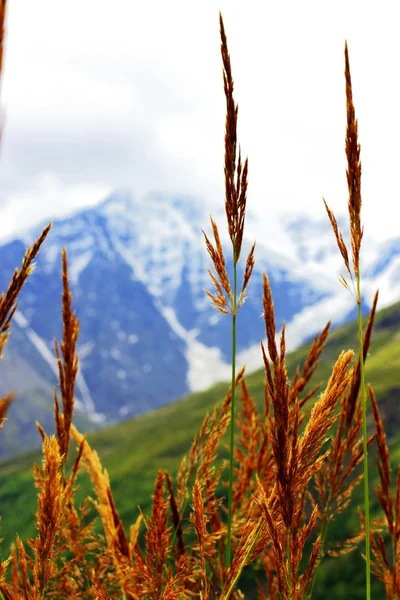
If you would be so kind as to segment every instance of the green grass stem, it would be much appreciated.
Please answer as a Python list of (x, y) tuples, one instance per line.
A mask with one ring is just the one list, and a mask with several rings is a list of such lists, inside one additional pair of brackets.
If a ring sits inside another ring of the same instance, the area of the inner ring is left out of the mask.
[(364, 364), (363, 341), (361, 302), (361, 292), (360, 275), (358, 272), (357, 279), (357, 310), (358, 326), (359, 348), (360, 373), (361, 383), (362, 417), (363, 446), (364, 486), (364, 501), (365, 523), (365, 530), (366, 576), (366, 599), (371, 600), (371, 577), (370, 554), (370, 518), (369, 495), (369, 476), (368, 457), (367, 434), (366, 407), (365, 372)]
[(232, 581), (228, 590), (225, 594), (220, 597), (220, 600), (229, 600), (230, 597), (239, 579), (245, 565), (258, 539), (261, 532), (262, 525), (260, 520), (257, 532), (252, 543), (248, 549), (244, 558), (233, 580)]
[(315, 571), (312, 580), (309, 593), (306, 599), (311, 600), (320, 567), (325, 550), (325, 545), (329, 526), (328, 519), (328, 515), (330, 504), (332, 497), (332, 490), (330, 490), (326, 505), (322, 522), (321, 531), (321, 535), (320, 558), (320, 562)]

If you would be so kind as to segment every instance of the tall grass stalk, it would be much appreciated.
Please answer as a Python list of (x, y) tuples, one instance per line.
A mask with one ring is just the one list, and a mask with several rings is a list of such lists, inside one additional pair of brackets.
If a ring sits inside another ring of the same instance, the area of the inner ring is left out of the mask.
[(235, 383), (236, 375), (236, 334), (237, 290), (237, 267), (235, 257), (235, 248), (233, 244), (233, 259), (234, 271), (233, 275), (234, 279), (233, 292), (232, 330), (232, 378), (231, 387), (232, 391), (231, 410), (230, 433), (230, 446), (229, 469), (228, 509), (228, 525), (226, 551), (226, 567), (229, 568), (231, 561), (231, 547), (232, 511), (233, 489), (234, 450), (235, 444), (235, 427), (236, 397)]
[(362, 418), (363, 446), (364, 487), (364, 501), (365, 523), (365, 537), (366, 567), (366, 599), (370, 600), (371, 596), (371, 562), (370, 539), (370, 518), (369, 495), (369, 474), (368, 455), (367, 432), (366, 409), (365, 369), (364, 363), (363, 340), (362, 322), (361, 301), (361, 289), (360, 274), (358, 271), (357, 280), (357, 311), (358, 327), (359, 349), (360, 370), (361, 384)]
[[(335, 216), (325, 203), (327, 211), (345, 267), (348, 273), (355, 295), (357, 306), (360, 374), (362, 413), (364, 483), (365, 540), (366, 560), (366, 599), (370, 600), (371, 596), (370, 537), (369, 492), (368, 455), (366, 412), (365, 372), (362, 327), (361, 299), (360, 252), (363, 233), (363, 228), (361, 224), (361, 208), (362, 204), (361, 185), (361, 171), (360, 148), (358, 140), (358, 123), (355, 115), (347, 40), (345, 46), (345, 68), (347, 124), (345, 146), (347, 161), (347, 180), (349, 196), (348, 205), (351, 245), (352, 269), (350, 265), (349, 253), (337, 223)], [(340, 282), (349, 290), (351, 289), (342, 274)], [(354, 290), (354, 280), (357, 284)]]
[(234, 88), (231, 66), (223, 20), (220, 13), (221, 54), (223, 65), (223, 76), (226, 104), (224, 174), (225, 178), (225, 210), (227, 219), (228, 231), (232, 246), (233, 268), (233, 291), (226, 268), (226, 263), (217, 225), (211, 220), (215, 243), (213, 244), (204, 232), (207, 249), (213, 262), (216, 277), (209, 271), (215, 290), (214, 295), (206, 291), (217, 311), (232, 316), (232, 371), (231, 394), (230, 447), (228, 493), (228, 514), (227, 535), (225, 551), (225, 567), (229, 568), (231, 561), (231, 546), (233, 511), (233, 480), (235, 445), (235, 428), (236, 396), (235, 392), (236, 368), (236, 319), (238, 310), (244, 304), (246, 291), (254, 266), (254, 255), (255, 243), (251, 248), (246, 260), (243, 282), (239, 298), (237, 292), (237, 264), (240, 257), (242, 245), (246, 210), (247, 192), (248, 158), (242, 163), (241, 153), (237, 138), (238, 107), (234, 100), (233, 92)]

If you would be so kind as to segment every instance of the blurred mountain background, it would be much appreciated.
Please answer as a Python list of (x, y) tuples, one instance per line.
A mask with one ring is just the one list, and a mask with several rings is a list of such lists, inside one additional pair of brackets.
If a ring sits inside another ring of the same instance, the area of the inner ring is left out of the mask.
[[(77, 424), (86, 430), (115, 423), (150, 411), (192, 392), (203, 390), (217, 382), (229, 379), (231, 321), (213, 309), (203, 289), (212, 289), (207, 269), (212, 266), (205, 248), (202, 227), (210, 236), (208, 214), (201, 201), (195, 198), (153, 193), (140, 201), (127, 191), (113, 194), (96, 207), (82, 210), (67, 218), (56, 220), (38, 256), (36, 269), (23, 289), (0, 371), (0, 395), (15, 389), (17, 396), (9, 412), (7, 427), (3, 429), (0, 455), (10, 455), (39, 446), (41, 442), (34, 423), (38, 419), (49, 432), (53, 429), (53, 386), (58, 382), (53, 339), (61, 337), (61, 249), (67, 248), (73, 304), (80, 322), (78, 349), (80, 365), (76, 389), (77, 405)], [(339, 285), (335, 277), (340, 260), (328, 219), (320, 222), (302, 218), (282, 221), (280, 229), (257, 240), (255, 269), (248, 289), (247, 300), (238, 316), (238, 364), (246, 363), (249, 372), (261, 366), (259, 342), (264, 335), (262, 312), (262, 272), (268, 272), (273, 293), (278, 329), (285, 320), (289, 348), (295, 349), (331, 320), (335, 326), (355, 318), (354, 298)], [(399, 238), (380, 244), (369, 241), (363, 269), (364, 310), (368, 309), (376, 288), (380, 289), (380, 308), (400, 298), (400, 242)], [(36, 227), (0, 246), (0, 289), (5, 290), (16, 266), (20, 265), (26, 248), (39, 234), (42, 228)], [(249, 215), (238, 281), (242, 278), (246, 254), (256, 236), (257, 225)], [(223, 213), (215, 215), (226, 250), (228, 272), (232, 267), (229, 242), (225, 236), (225, 218)]]

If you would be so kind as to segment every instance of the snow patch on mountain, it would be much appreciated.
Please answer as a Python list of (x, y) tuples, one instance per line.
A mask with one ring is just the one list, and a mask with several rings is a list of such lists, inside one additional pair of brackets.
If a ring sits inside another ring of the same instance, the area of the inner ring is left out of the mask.
[(188, 379), (190, 390), (194, 392), (203, 390), (218, 382), (230, 380), (231, 375), (231, 366), (223, 361), (220, 349), (215, 347), (208, 347), (202, 344), (198, 340), (194, 340), (189, 344), (186, 356), (189, 364)]
[(149, 195), (145, 199), (137, 200), (129, 192), (109, 198), (100, 208), (101, 214), (105, 216), (109, 224), (110, 237), (115, 248), (131, 267), (135, 277), (144, 283), (154, 298), (163, 298), (166, 305), (173, 304), (174, 296), (182, 281), (182, 273), (189, 255), (191, 260), (190, 276), (188, 281), (195, 296), (203, 288), (208, 275), (205, 268), (206, 256), (200, 227), (208, 220), (204, 208), (199, 201), (187, 200), (180, 201), (171, 197), (160, 197), (156, 195)]
[(196, 329), (188, 331), (180, 324), (175, 312), (172, 308), (162, 306), (161, 302), (156, 302), (157, 306), (164, 317), (169, 324), (176, 335), (186, 342), (187, 348), (185, 355), (189, 366), (187, 376), (188, 383), (190, 391), (194, 392), (199, 391), (214, 384), (214, 383), (228, 379), (231, 371), (231, 367), (223, 361), (220, 349), (216, 347), (207, 347), (196, 339), (200, 331)]
[(80, 255), (75, 256), (71, 263), (69, 267), (69, 272), (70, 280), (73, 284), (77, 284), (79, 280), (79, 277), (81, 273), (87, 266), (90, 262), (93, 256), (93, 251), (88, 251)]
[[(58, 365), (56, 357), (49, 349), (45, 342), (33, 329), (29, 327), (29, 322), (19, 309), (14, 316), (16, 323), (25, 331), (28, 338), (49, 366), (58, 379)], [(94, 423), (103, 423), (105, 420), (105, 416), (96, 412), (94, 402), (91, 396), (83, 375), (82, 368), (78, 371), (76, 381), (77, 387), (81, 395), (81, 399), (75, 398), (76, 407), (80, 410), (85, 412)]]

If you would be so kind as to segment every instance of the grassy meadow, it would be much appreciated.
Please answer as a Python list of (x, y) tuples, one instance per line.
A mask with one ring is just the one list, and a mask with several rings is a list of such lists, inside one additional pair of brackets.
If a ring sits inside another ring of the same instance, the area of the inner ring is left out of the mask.
[[(109, 473), (112, 488), (121, 518), (126, 529), (138, 517), (139, 505), (145, 514), (149, 514), (154, 483), (159, 467), (177, 474), (181, 457), (189, 450), (194, 436), (199, 431), (205, 412), (211, 412), (216, 404), (222, 400), (227, 388), (227, 384), (219, 384), (206, 391), (195, 394), (143, 416), (89, 435), (87, 440), (98, 452), (102, 463)], [(370, 354), (367, 361), (368, 379), (376, 390), (385, 423), (392, 433), (389, 438), (390, 450), (393, 468), (400, 462), (400, 446), (399, 423), (392, 414), (393, 390), (400, 390), (399, 355), (394, 351), (397, 333), (400, 329), (400, 303), (377, 312)], [(0, 523), (1, 561), (7, 558), (11, 544), (17, 532), (24, 541), (35, 535), (36, 526), (34, 520), (37, 503), (37, 491), (33, 485), (32, 465), (41, 463), (40, 451), (30, 453), (0, 462), (0, 505), (3, 509)], [(328, 586), (333, 598), (364, 598), (361, 557), (356, 550), (352, 555), (330, 559), (321, 565), (321, 577), (314, 598), (322, 600), (325, 596), (324, 591)], [(343, 348), (350, 347), (356, 333), (356, 323), (351, 323), (332, 332), (324, 350), (315, 380), (326, 383), (334, 360)], [(359, 525), (356, 509), (362, 502), (361, 488), (355, 490), (351, 509), (345, 512), (335, 528), (335, 540), (345, 540)], [(247, 381), (250, 392), (258, 409), (262, 410), (264, 399), (263, 383), (265, 376), (262, 369), (249, 375)], [(291, 378), (298, 364), (303, 364), (309, 352), (309, 343), (287, 356), (288, 373)], [(79, 489), (76, 497), (81, 499), (94, 493), (87, 473), (80, 472), (78, 478)], [(247, 577), (248, 597), (257, 597), (251, 588), (252, 571)], [(227, 438), (221, 446), (221, 456), (227, 457)], [(379, 505), (375, 502), (373, 512), (379, 515)], [(102, 526), (98, 519), (96, 528), (100, 533)], [(341, 578), (336, 577), (340, 567)], [(93, 518), (97, 512), (92, 508)], [(400, 420), (400, 414), (397, 410), (397, 419)], [(393, 375), (386, 377), (388, 371)], [(368, 425), (373, 428), (372, 420)]]
[[(223, 249), (217, 223), (204, 224), (205, 248), (211, 260), (209, 304), (232, 322), (232, 375), (230, 384), (221, 384), (151, 413), (86, 437), (74, 424), (74, 388), (79, 365), (77, 350), (80, 317), (74, 311), (69, 284), (67, 249), (62, 250), (62, 338), (55, 346), (60, 382), (54, 391), (55, 435), (49, 436), (37, 422), (42, 442), (42, 455), (35, 452), (0, 462), (1, 537), (0, 598), (34, 600), (49, 598), (148, 600), (230, 599), (311, 600), (326, 598), (400, 598), (400, 413), (396, 407), (400, 389), (399, 348), (400, 303), (377, 313), (378, 293), (368, 316), (361, 318), (362, 281), (361, 164), (347, 44), (344, 53), (347, 126), (345, 134), (350, 242), (348, 248), (329, 206), (325, 205), (343, 262), (342, 292), (353, 294), (358, 320), (330, 334), (328, 324), (310, 343), (287, 355), (285, 325), (278, 333), (268, 275), (264, 273), (262, 303), (265, 329), (260, 332), (263, 369), (248, 376), (236, 361), (236, 335), (256, 256), (255, 244), (245, 258), (241, 254), (247, 202), (248, 160), (243, 158), (237, 136), (238, 107), (235, 101), (232, 71), (223, 21), (220, 15), (221, 49), (226, 106), (224, 179), (226, 219), (231, 246)], [(50, 230), (50, 223), (30, 248), (0, 299), (0, 355), (5, 351), (19, 295)], [(14, 400), (12, 392), (0, 400), (0, 426), (7, 428), (7, 408)], [(225, 251), (233, 255), (233, 273), (227, 273)], [(5, 0), (0, 0), (0, 30), (4, 24)], [(237, 265), (242, 259), (244, 275), (239, 281)]]

